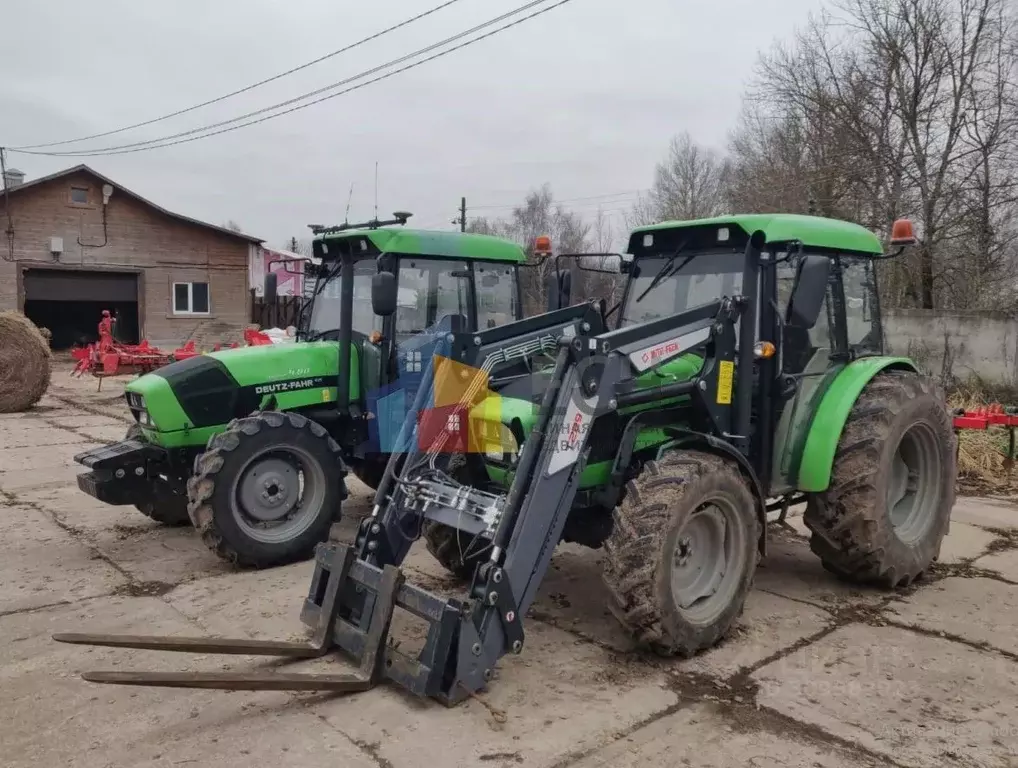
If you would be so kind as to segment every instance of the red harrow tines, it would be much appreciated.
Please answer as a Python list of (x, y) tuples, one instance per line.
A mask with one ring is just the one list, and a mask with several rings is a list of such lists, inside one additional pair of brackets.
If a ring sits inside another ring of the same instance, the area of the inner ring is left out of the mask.
[(992, 427), (1002, 427), (1008, 431), (1009, 439), (1007, 458), (1009, 463), (1005, 466), (1009, 468), (1013, 465), (1015, 458), (1015, 429), (1018, 425), (1018, 407), (1006, 406), (996, 403), (971, 410), (955, 409), (953, 422), (955, 431), (968, 430), (988, 430)]

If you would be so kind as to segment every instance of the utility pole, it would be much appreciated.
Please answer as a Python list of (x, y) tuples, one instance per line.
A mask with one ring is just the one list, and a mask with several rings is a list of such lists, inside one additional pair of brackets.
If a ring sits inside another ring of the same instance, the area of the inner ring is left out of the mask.
[(290, 246), (290, 252), (297, 252), (298, 247), (298, 243), (295, 236), (291, 237)]
[(466, 215), (466, 198), (461, 196), (460, 213), (458, 218), (452, 220), (452, 224), (459, 224), (461, 232), (465, 232), (467, 220)]

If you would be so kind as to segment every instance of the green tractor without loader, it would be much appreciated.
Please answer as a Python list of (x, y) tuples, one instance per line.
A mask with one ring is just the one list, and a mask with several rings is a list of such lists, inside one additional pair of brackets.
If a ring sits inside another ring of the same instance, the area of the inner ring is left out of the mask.
[[(61, 642), (191, 652), (316, 658), (337, 647), (360, 662), (351, 674), (91, 672), (83, 676), (92, 682), (177, 687), (359, 691), (385, 680), (452, 705), (486, 687), (501, 656), (525, 650), (524, 618), (562, 539), (605, 548), (604, 580), (612, 611), (638, 642), (664, 655), (691, 656), (723, 639), (741, 613), (766, 542), (767, 514), (804, 499), (813, 552), (840, 578), (892, 588), (908, 585), (933, 563), (949, 524), (956, 472), (952, 423), (941, 391), (906, 358), (884, 355), (874, 260), (886, 256), (876, 236), (857, 225), (815, 217), (771, 214), (664, 223), (634, 230), (619, 268), (628, 274), (624, 298), (616, 308), (581, 303), (494, 329), (450, 334), (440, 354), (477, 370), (460, 388), (455, 407), (436, 407), (442, 386), (437, 356), (416, 396), (376, 492), (374, 506), (352, 544), (322, 544), (301, 618), (314, 632), (310, 643), (78, 634), (54, 636)], [(469, 580), (461, 595), (442, 597), (405, 581), (400, 567), (413, 543), (426, 529), (443, 531), (457, 546), (443, 549), (443, 563)], [(423, 649), (411, 654), (386, 640), (396, 608), (428, 623)], [(494, 436), (492, 444), (465, 457), (483, 463), (486, 478), (458, 473), (464, 427)], [(373, 277), (377, 312), (389, 312), (394, 303), (395, 277), (384, 271)], [(438, 411), (441, 429), (423, 441), (417, 414)], [(890, 242), (900, 250), (913, 241), (908, 222), (897, 222)], [(537, 365), (540, 355), (554, 357), (550, 368)], [(553, 293), (568, 304), (568, 290)]]
[[(519, 319), (521, 303), (518, 270), (526, 255), (517, 244), (484, 235), (422, 231), (384, 225), (405, 224), (408, 214), (397, 214), (395, 220), (317, 229), (313, 245), (316, 278), (313, 291), (301, 308), (296, 343), (223, 350), (174, 363), (128, 383), (125, 398), (135, 421), (122, 442), (80, 454), (74, 458), (90, 470), (77, 476), (80, 489), (108, 504), (133, 505), (149, 518), (168, 525), (194, 524), (206, 544), (220, 557), (245, 566), (266, 567), (311, 557), (340, 513), (347, 467), (374, 489), (388, 460), (372, 431), (371, 397), (393, 381), (410, 379), (429, 335), (455, 317), (465, 330), (503, 325)], [(379, 269), (389, 270), (398, 280), (395, 311), (382, 318), (372, 311), (371, 280)], [(266, 279), (266, 298), (275, 298), (275, 273)]]

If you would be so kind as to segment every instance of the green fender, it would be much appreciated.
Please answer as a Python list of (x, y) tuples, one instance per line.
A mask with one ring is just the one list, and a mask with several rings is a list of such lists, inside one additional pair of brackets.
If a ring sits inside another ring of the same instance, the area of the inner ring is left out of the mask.
[(910, 359), (902, 357), (872, 357), (855, 361), (845, 367), (836, 377), (824, 395), (812, 419), (799, 466), (797, 485), (799, 490), (807, 492), (822, 492), (828, 488), (835, 454), (845, 423), (859, 395), (872, 378), (883, 370), (892, 369), (917, 370)]

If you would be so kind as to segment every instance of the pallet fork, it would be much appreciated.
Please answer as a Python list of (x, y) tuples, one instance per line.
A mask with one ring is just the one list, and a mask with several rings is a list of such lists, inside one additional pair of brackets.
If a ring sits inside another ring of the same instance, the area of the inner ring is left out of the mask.
[[(590, 447), (590, 427), (597, 416), (659, 398), (688, 396), (704, 422), (704, 431), (723, 436), (746, 469), (750, 420), (749, 386), (732, 387), (736, 361), (736, 323), (739, 319), (738, 369), (752, 371), (755, 309), (751, 300), (737, 295), (665, 318), (608, 332), (594, 304), (575, 306), (475, 334), (450, 334), (447, 356), (487, 373), (541, 351), (556, 351), (555, 366), (542, 394), (539, 413), (517, 459), (511, 487), (501, 496), (461, 485), (445, 473), (443, 448), (454, 435), (453, 419), (426, 451), (418, 450), (416, 414), (424, 408), (434, 383), (421, 386), (396, 446), (407, 448), (401, 459), (394, 451), (376, 495), (372, 514), (363, 520), (354, 545), (319, 545), (314, 573), (301, 618), (314, 631), (310, 644), (244, 640), (66, 634), (54, 637), (60, 642), (169, 651), (279, 656), (297, 659), (321, 657), (336, 647), (360, 663), (356, 673), (327, 675), (119, 672), (89, 672), (83, 677), (90, 682), (236, 690), (303, 690), (355, 692), (389, 679), (413, 693), (452, 705), (484, 688), (501, 656), (523, 651), (525, 636), (522, 619), (533, 601), (561, 536)], [(465, 599), (445, 598), (404, 582), (399, 568), (425, 520), (442, 522), (485, 542), (488, 560), (477, 567)], [(692, 350), (706, 347), (704, 365), (693, 380), (662, 385), (650, 391), (636, 386), (638, 375)], [(428, 622), (424, 648), (414, 657), (386, 641), (396, 607)], [(487, 378), (475, 375), (459, 403), (466, 410)], [(755, 237), (747, 247), (746, 259), (757, 260), (759, 243)], [(742, 286), (747, 297), (757, 294), (754, 284)]]

